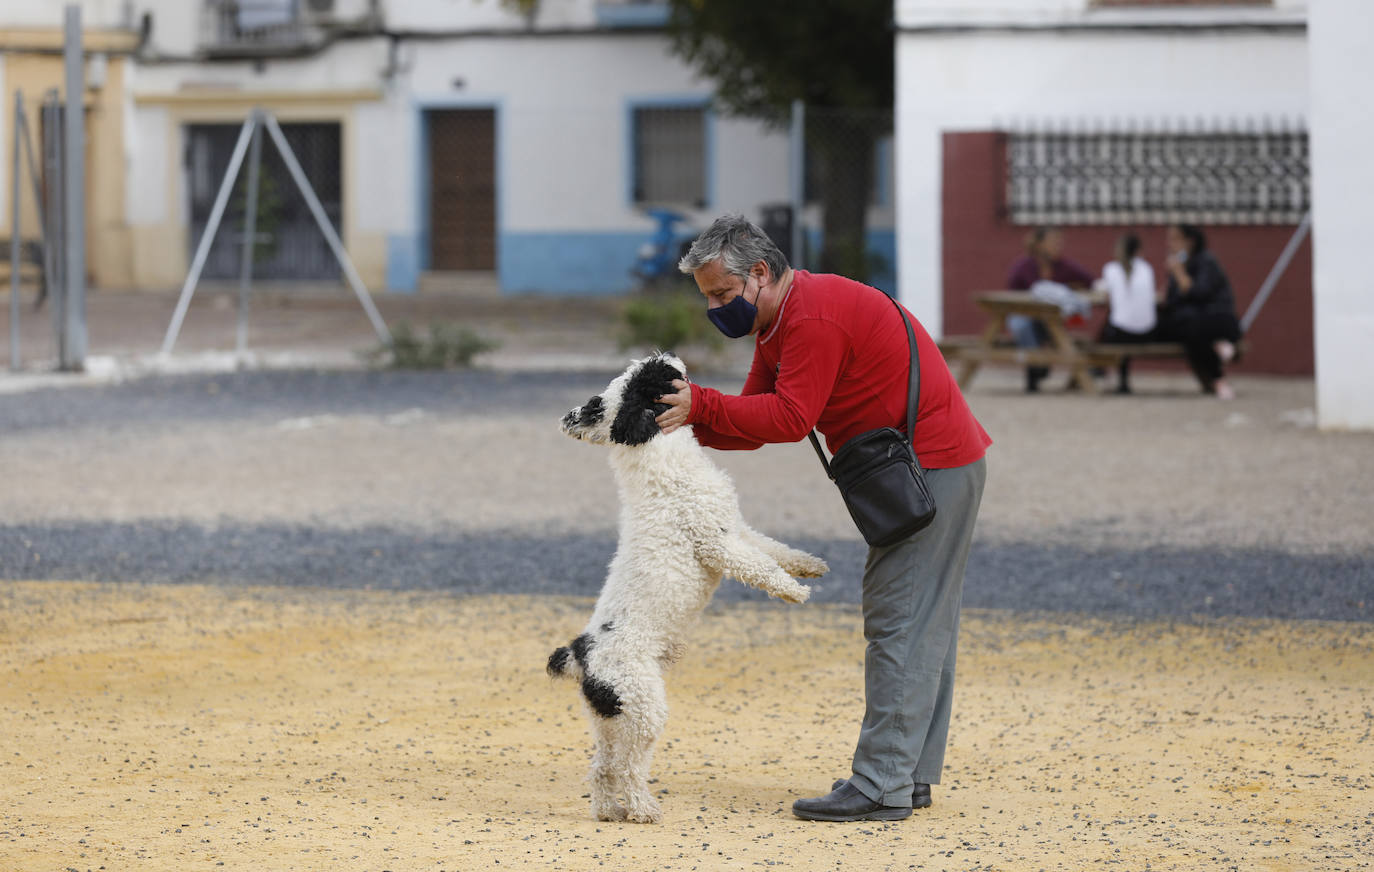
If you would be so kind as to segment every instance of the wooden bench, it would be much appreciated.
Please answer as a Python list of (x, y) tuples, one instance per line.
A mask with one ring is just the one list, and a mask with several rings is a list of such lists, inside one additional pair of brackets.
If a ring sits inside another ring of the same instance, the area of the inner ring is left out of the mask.
[[(1125, 357), (1144, 359), (1166, 359), (1187, 357), (1183, 344), (1169, 342), (1130, 344), (1099, 343), (1094, 337), (1072, 335), (1058, 306), (1035, 298), (1022, 291), (992, 291), (977, 294), (973, 298), (988, 319), (982, 334), (947, 336), (938, 341), (938, 345), (951, 367), (955, 368), (958, 383), (963, 390), (967, 388), (982, 365), (988, 363), (1023, 366), (1051, 366), (1067, 368), (1085, 392), (1094, 393), (1099, 388), (1091, 373), (1093, 369), (1114, 367)], [(1050, 338), (1050, 345), (1032, 348), (1017, 347), (1003, 332), (1006, 317), (1014, 314), (1032, 317), (1044, 323)], [(1105, 303), (1105, 295), (1084, 295), (1085, 301), (1095, 304)]]

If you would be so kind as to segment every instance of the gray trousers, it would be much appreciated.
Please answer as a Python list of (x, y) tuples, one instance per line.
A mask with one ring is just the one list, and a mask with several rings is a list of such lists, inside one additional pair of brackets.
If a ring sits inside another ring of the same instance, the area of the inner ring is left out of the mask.
[(865, 668), (866, 710), (853, 760), (851, 783), (869, 799), (893, 806), (909, 805), (914, 783), (939, 784), (950, 722), (959, 620), (965, 567), (986, 478), (986, 463), (983, 459), (963, 467), (926, 470), (926, 478), (938, 509), (933, 524), (900, 544), (869, 550), (863, 581), (862, 602), (866, 647)]

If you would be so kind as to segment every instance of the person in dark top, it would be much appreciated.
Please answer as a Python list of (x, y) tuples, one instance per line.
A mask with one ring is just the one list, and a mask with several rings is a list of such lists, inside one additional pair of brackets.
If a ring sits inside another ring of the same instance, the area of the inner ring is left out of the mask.
[(1241, 333), (1230, 282), (1218, 261), (1207, 248), (1205, 235), (1201, 229), (1191, 224), (1176, 224), (1167, 227), (1165, 240), (1168, 253), (1168, 282), (1160, 329), (1163, 338), (1182, 343), (1185, 347), (1189, 364), (1205, 392), (1227, 401), (1234, 398), (1234, 391), (1224, 378), (1223, 366), (1235, 357)]
[[(1093, 285), (1094, 277), (1079, 264), (1062, 256), (1064, 241), (1063, 233), (1057, 227), (1040, 226), (1031, 231), (1026, 238), (1026, 253), (1013, 262), (1008, 272), (1007, 289), (1029, 291), (1038, 281), (1052, 281), (1077, 290), (1087, 289)], [(1049, 335), (1042, 321), (1023, 315), (1012, 315), (1007, 318), (1006, 325), (1019, 347), (1030, 349), (1048, 344)], [(1038, 392), (1039, 382), (1049, 374), (1049, 367), (1031, 366), (1026, 368), (1026, 392)]]

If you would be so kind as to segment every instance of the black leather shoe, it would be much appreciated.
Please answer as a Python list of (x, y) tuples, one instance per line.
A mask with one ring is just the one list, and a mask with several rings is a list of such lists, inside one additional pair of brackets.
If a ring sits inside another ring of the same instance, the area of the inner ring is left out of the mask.
[(931, 785), (927, 784), (917, 783), (914, 786), (912, 802), (913, 808), (926, 808), (931, 807), (932, 803)]
[(807, 820), (840, 822), (859, 821), (893, 821), (905, 819), (912, 814), (911, 806), (886, 806), (870, 800), (845, 780), (840, 787), (823, 797), (797, 800), (792, 807), (795, 816)]
[[(916, 783), (913, 790), (912, 805), (913, 809), (927, 808), (932, 806), (931, 786), (928, 784)], [(837, 779), (832, 785), (832, 791), (837, 790), (842, 786), (847, 783), (846, 779)]]

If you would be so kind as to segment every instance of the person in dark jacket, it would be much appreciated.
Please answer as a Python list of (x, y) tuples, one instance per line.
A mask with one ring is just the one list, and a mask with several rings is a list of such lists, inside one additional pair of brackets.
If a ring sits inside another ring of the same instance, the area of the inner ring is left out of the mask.
[(1204, 391), (1224, 400), (1234, 399), (1234, 391), (1224, 378), (1224, 365), (1234, 359), (1241, 333), (1230, 282), (1218, 261), (1207, 248), (1205, 235), (1201, 229), (1191, 224), (1174, 224), (1166, 229), (1168, 280), (1161, 327), (1162, 337), (1185, 345), (1189, 363)]

